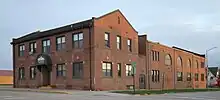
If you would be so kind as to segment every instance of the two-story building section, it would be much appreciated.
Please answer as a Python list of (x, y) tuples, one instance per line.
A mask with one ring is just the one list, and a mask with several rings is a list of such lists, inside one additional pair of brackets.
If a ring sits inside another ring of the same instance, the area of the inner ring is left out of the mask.
[[(202, 65), (199, 63), (204, 61), (204, 57), (198, 54), (175, 47), (172, 48), (148, 41), (146, 35), (142, 36), (138, 36), (138, 33), (119, 10), (114, 11), (99, 17), (92, 17), (91, 19), (76, 23), (53, 29), (44, 31), (39, 31), (14, 39), (11, 43), (13, 47), (13, 55), (14, 87), (17, 88), (23, 87), (30, 88), (38, 88), (44, 86), (51, 86), (52, 88), (94, 90), (124, 90), (133, 87), (132, 64), (136, 64), (135, 85), (137, 89), (166, 89), (194, 87), (203, 88), (203, 84), (205, 80), (202, 82), (192, 81), (186, 81), (185, 75), (191, 74), (190, 78), (195, 74), (198, 76), (205, 73), (204, 68), (196, 68), (192, 67), (196, 61), (197, 67)], [(190, 67), (186, 64), (189, 59)], [(181, 76), (181, 82), (179, 77), (175, 76)], [(181, 60), (181, 64), (176, 64), (176, 62), (180, 63)], [(177, 65), (181, 65), (178, 68)]]

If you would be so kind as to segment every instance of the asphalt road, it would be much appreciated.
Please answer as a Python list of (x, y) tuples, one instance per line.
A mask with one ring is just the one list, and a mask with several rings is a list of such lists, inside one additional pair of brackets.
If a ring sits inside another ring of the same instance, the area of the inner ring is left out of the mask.
[(0, 100), (220, 100), (220, 92), (210, 92), (192, 93), (185, 93), (169, 94), (157, 95), (139, 96), (128, 95), (122, 94), (118, 94), (103, 92), (99, 92), (81, 91), (73, 91), (73, 94), (60, 94), (44, 93), (26, 92), (20, 92), (4, 91), (0, 91)]

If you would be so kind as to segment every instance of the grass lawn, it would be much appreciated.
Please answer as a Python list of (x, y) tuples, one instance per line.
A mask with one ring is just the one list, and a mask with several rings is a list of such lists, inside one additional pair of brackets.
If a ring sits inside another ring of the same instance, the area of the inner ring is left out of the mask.
[(136, 92), (135, 93), (131, 90), (123, 91), (113, 91), (113, 93), (118, 93), (129, 94), (138, 94), (142, 95), (149, 94), (160, 94), (171, 93), (175, 93), (190, 92), (199, 92), (214, 91), (220, 91), (220, 88), (208, 88), (206, 89), (177, 89), (163, 90), (136, 90)]
[(0, 84), (0, 86), (13, 86), (13, 84)]

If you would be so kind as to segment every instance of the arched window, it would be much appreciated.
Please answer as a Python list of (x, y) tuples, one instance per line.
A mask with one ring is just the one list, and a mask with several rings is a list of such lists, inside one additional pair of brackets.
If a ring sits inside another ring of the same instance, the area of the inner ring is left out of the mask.
[(165, 65), (170, 66), (172, 63), (171, 57), (168, 53), (165, 57)]
[(177, 66), (182, 67), (182, 58), (179, 56), (177, 59)]
[(187, 61), (187, 67), (191, 67), (191, 60), (189, 58)]
[(199, 68), (198, 65), (198, 60), (196, 60), (195, 64), (195, 68)]

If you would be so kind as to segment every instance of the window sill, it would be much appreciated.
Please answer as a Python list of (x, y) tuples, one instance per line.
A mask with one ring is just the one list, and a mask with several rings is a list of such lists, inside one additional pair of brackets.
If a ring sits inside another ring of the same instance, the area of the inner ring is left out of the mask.
[(81, 80), (84, 78), (82, 77), (72, 77), (72, 79)]
[(114, 78), (111, 76), (104, 76), (101, 78)]

